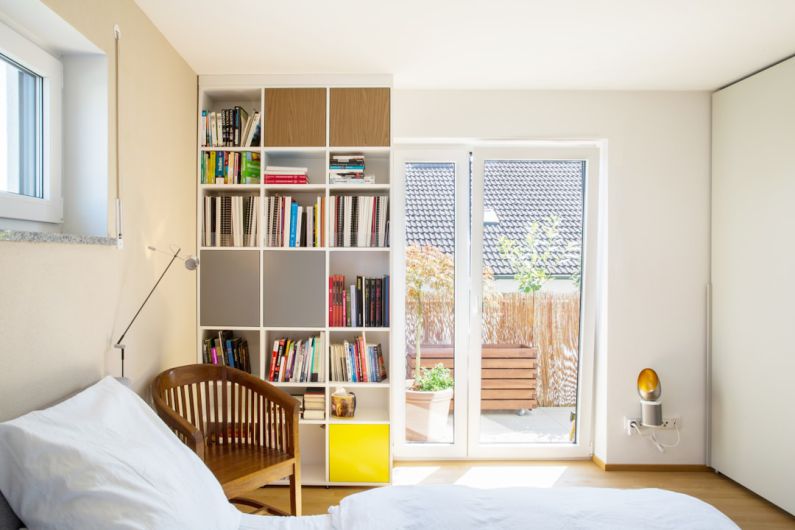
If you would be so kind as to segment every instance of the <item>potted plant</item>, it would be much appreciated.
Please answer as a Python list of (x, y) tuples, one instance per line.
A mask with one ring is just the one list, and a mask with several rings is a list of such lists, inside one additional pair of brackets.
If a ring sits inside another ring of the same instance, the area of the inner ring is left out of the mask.
[(419, 375), (414, 379), (412, 388), (406, 390), (406, 438), (410, 441), (424, 441), (428, 442), (443, 441), (446, 435), (447, 423), (453, 392), (454, 381), (450, 370), (440, 363), (430, 369), (422, 368)]
[(406, 402), (406, 438), (410, 441), (422, 441), (431, 442), (444, 440), (454, 384), (451, 371), (441, 363), (429, 369), (421, 366), (421, 345), (424, 334), (424, 306), (423, 301), (428, 294), (453, 306), (454, 268), (453, 258), (435, 247), (410, 245), (406, 252), (406, 294), (409, 307), (413, 308), (414, 326), (414, 378), (407, 381)]

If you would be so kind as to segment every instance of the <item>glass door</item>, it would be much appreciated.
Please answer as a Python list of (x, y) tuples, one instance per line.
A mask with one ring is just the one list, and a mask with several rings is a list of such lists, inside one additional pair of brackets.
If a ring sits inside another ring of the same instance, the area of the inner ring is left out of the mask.
[(587, 293), (592, 286), (592, 274), (584, 274), (590, 262), (584, 259), (590, 234), (588, 195), (594, 192), (598, 169), (597, 151), (584, 149), (487, 148), (473, 150), (471, 241), (471, 276), (472, 296), (469, 359), (468, 457), (501, 458), (586, 456), (591, 453), (590, 430), (585, 428), (590, 402), (589, 379), (582, 370), (591, 366), (593, 314), (583, 315)]
[(599, 162), (597, 147), (523, 147), (429, 149), (397, 150), (394, 162), (395, 205), (392, 222), (395, 281), (393, 352), (393, 374), (401, 374), (392, 385), (396, 458), (552, 458), (583, 457), (591, 455), (590, 406), (594, 319), (594, 289), (595, 209)]
[(468, 236), (467, 232), (469, 180), (469, 158), (467, 150), (421, 150), (399, 152), (395, 162), (397, 207), (393, 211), (391, 232), (400, 236), (394, 238), (395, 272), (396, 296), (393, 307), (396, 315), (402, 314), (402, 318), (394, 318), (395, 351), (399, 351), (393, 373), (404, 375), (405, 385), (398, 381), (392, 386), (398, 393), (394, 398), (396, 453), (402, 457), (424, 457), (449, 458), (466, 456), (468, 286)]

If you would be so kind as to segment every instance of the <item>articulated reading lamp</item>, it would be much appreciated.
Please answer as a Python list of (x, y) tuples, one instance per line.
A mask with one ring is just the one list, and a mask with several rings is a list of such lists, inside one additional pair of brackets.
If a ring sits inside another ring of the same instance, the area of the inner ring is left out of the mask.
[[(122, 342), (144, 307), (147, 303), (170, 268), (175, 260), (179, 259), (183, 261), (186, 269), (191, 271), (196, 270), (199, 264), (198, 258), (194, 256), (182, 257), (180, 254), (181, 249), (177, 248), (168, 264), (163, 271), (134, 315), (122, 334), (116, 342), (113, 347), (120, 350), (121, 360), (121, 377), (118, 379), (124, 384), (129, 385), (129, 381), (124, 377), (125, 346)], [(167, 253), (150, 245), (147, 249), (158, 252)]]

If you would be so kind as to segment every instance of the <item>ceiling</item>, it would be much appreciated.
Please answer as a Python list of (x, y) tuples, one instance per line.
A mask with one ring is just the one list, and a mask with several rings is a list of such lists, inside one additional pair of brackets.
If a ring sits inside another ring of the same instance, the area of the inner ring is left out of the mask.
[(795, 53), (795, 0), (210, 0), (135, 0), (142, 9), (198, 74), (331, 73), (392, 74), (397, 88), (603, 89), (682, 90), (714, 89), (776, 61)]

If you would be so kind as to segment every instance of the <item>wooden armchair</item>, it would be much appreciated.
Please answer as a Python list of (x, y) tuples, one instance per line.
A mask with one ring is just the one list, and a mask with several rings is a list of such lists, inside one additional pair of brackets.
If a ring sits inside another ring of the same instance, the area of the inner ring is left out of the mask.
[(261, 513), (289, 515), (282, 511), (240, 495), (289, 476), (291, 514), (301, 515), (300, 454), (298, 439), (299, 410), (297, 401), (287, 393), (245, 372), (229, 367), (204, 364), (197, 364), (170, 369), (157, 376), (152, 383), (152, 393), (156, 411), (168, 426), (203, 460), (219, 481), (230, 502), (255, 507)]

